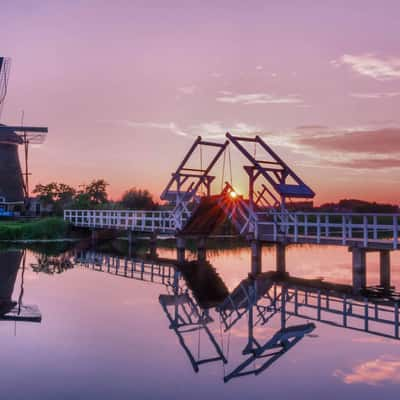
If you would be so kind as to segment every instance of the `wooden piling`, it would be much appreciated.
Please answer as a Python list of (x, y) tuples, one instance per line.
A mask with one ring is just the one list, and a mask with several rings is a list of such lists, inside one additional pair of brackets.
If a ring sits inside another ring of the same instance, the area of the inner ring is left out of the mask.
[(252, 240), (254, 241), (251, 241), (251, 276), (255, 276), (262, 272), (262, 246), (261, 241), (256, 240)]
[(182, 263), (185, 262), (185, 251), (186, 241), (185, 239), (181, 237), (177, 237), (176, 240), (177, 255), (177, 259), (178, 263)]
[(357, 292), (366, 287), (366, 249), (362, 248), (355, 247), (351, 248), (352, 256), (352, 271), (353, 291)]
[(381, 250), (380, 253), (380, 286), (381, 286), (386, 289), (390, 289), (391, 279), (391, 274), (390, 255), (390, 251), (388, 250)]
[(198, 240), (197, 247), (197, 255), (198, 261), (206, 261), (206, 240), (204, 237), (200, 237)]
[(277, 272), (284, 274), (286, 273), (286, 245), (283, 243), (276, 243), (276, 268)]

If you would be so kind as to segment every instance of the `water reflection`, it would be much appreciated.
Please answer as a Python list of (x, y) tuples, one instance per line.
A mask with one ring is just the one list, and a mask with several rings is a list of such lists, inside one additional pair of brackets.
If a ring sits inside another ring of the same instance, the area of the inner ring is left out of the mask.
[[(195, 372), (198, 372), (200, 365), (220, 361), (228, 363), (214, 335), (208, 325), (214, 321), (210, 316), (208, 310), (201, 310), (191, 297), (187, 291), (182, 292), (178, 285), (175, 285), (173, 294), (160, 294), (159, 301), (165, 314), (169, 321), (169, 329), (173, 330), (177, 337), (181, 346), (188, 357)], [(202, 356), (201, 349), (201, 337), (203, 335), (208, 339), (209, 343), (213, 348), (215, 355), (209, 356)], [(189, 342), (193, 343), (197, 340), (197, 348), (191, 348), (186, 342), (189, 335)]]
[[(79, 249), (74, 252), (65, 253), (57, 259), (41, 258), (32, 266), (37, 272), (66, 271), (74, 267), (81, 267), (125, 278), (156, 284), (160, 287), (158, 295), (160, 310), (168, 322), (168, 330), (177, 337), (177, 343), (187, 357), (194, 371), (213, 363), (222, 363), (225, 382), (248, 375), (258, 375), (276, 363), (295, 346), (302, 346), (303, 339), (316, 340), (320, 323), (343, 329), (359, 331), (380, 337), (399, 339), (399, 318), (398, 295), (394, 290), (371, 288), (358, 295), (354, 294), (351, 285), (335, 284), (314, 279), (301, 279), (270, 272), (260, 274), (256, 278), (246, 277), (230, 292), (221, 277), (209, 262), (190, 262), (180, 265), (173, 259), (145, 257), (135, 258), (98, 252), (92, 249)], [(230, 338), (240, 324), (240, 336), (246, 340), (241, 344)]]
[[(37, 306), (33, 305), (27, 305), (23, 304), (24, 290), (24, 278), (26, 263), (26, 252), (22, 250), (9, 250), (0, 252), (0, 320), (6, 320), (34, 322), (41, 322), (41, 315)], [(21, 284), (19, 288), (18, 300), (14, 301), (12, 298), (15, 289), (18, 273), (21, 269)]]

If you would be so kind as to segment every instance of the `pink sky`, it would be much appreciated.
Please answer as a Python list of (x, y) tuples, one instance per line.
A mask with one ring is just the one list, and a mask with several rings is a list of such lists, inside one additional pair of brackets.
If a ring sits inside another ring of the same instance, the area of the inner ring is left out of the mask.
[[(86, 183), (95, 178), (105, 178), (110, 184), (110, 191), (115, 199), (126, 189), (133, 186), (147, 188), (157, 196), (196, 135), (219, 139), (227, 129), (234, 134), (251, 135), (258, 133), (282, 156), (317, 193), (316, 203), (350, 197), (398, 203), (400, 195), (400, 66), (399, 25), (400, 5), (398, 1), (343, 1), (112, 1), (13, 1), (3, 0), (0, 16), (1, 53), (13, 58), (9, 91), (1, 121), (12, 125), (19, 122), (21, 110), (25, 109), (25, 123), (50, 126), (46, 144), (31, 151), (32, 182), (63, 181), (72, 185)], [(234, 171), (238, 188), (245, 192), (245, 182), (238, 163)]]

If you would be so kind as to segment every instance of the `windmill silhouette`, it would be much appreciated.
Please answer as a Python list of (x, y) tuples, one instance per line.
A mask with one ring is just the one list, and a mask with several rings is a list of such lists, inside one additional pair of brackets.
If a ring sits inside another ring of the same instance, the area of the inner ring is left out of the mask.
[[(12, 211), (20, 207), (27, 206), (29, 199), (29, 176), (30, 174), (28, 165), (29, 157), (29, 145), (34, 144), (42, 144), (45, 138), (49, 128), (45, 127), (22, 126), (9, 126), (0, 123), (0, 205), (4, 211)], [(0, 57), (0, 118), (4, 103), (8, 90), (8, 84), (11, 62), (10, 58)], [(18, 154), (18, 146), (22, 144), (24, 151), (24, 170), (22, 170)]]

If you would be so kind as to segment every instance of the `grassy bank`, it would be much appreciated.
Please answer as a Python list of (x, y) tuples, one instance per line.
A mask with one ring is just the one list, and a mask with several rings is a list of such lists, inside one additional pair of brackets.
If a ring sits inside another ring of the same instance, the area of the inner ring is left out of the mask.
[(62, 218), (52, 217), (31, 221), (0, 221), (0, 240), (37, 240), (56, 239), (67, 238), (69, 229), (68, 225)]

